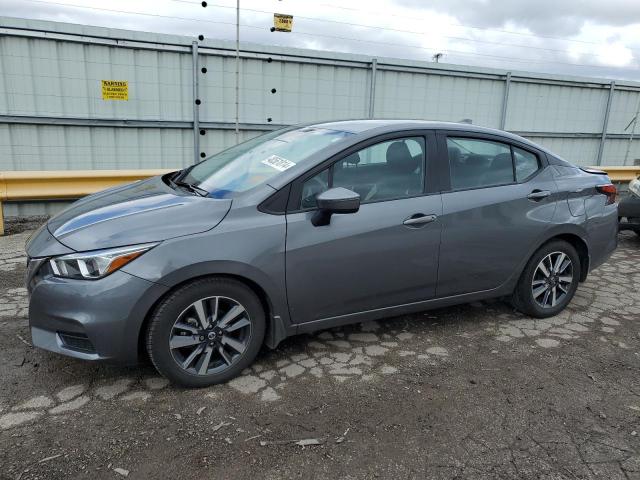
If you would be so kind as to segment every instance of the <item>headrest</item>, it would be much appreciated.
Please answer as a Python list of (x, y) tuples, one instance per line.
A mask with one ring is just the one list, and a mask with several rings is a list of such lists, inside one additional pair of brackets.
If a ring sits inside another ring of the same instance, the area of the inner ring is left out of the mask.
[(357, 152), (350, 155), (344, 159), (343, 163), (346, 164), (353, 165), (357, 165), (359, 164), (361, 160), (359, 154)]
[(487, 166), (487, 160), (484, 156), (476, 154), (470, 154), (466, 159), (466, 163), (465, 161), (466, 166), (478, 168), (482, 168), (486, 166)]
[(396, 172), (403, 173), (413, 172), (417, 167), (417, 163), (412, 156), (406, 143), (401, 141), (397, 141), (390, 144), (387, 149), (386, 156), (387, 165)]
[(491, 164), (491, 169), (508, 170), (512, 170), (512, 159), (510, 153), (502, 153), (504, 154), (499, 154), (495, 156)]
[(461, 152), (459, 148), (451, 146), (448, 147), (448, 152), (449, 160), (452, 162), (459, 162), (461, 156)]

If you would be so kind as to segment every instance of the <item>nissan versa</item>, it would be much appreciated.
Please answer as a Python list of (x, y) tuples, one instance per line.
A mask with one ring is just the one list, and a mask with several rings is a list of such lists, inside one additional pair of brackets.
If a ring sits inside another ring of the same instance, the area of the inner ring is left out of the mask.
[(463, 124), (410, 121), (371, 120), (324, 123), (273, 131), (229, 149), (187, 169), (87, 196), (50, 220), (27, 241), (29, 316), (33, 345), (77, 358), (131, 364), (147, 353), (158, 371), (175, 383), (201, 387), (231, 379), (252, 363), (263, 343), (274, 349), (283, 338), (304, 332), (493, 297), (508, 297), (517, 309), (536, 318), (551, 317), (566, 308), (580, 283), (615, 250), (618, 218), (615, 189), (604, 172), (579, 168), (517, 135)]

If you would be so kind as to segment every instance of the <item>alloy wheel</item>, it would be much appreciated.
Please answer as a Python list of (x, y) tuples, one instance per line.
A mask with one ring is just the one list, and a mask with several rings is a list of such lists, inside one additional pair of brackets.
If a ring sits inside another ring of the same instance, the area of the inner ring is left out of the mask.
[(222, 372), (238, 361), (248, 346), (252, 331), (252, 324), (248, 313), (242, 304), (231, 298), (219, 296), (202, 298), (188, 306), (177, 318), (171, 330), (169, 341), (169, 347), (174, 361), (184, 370), (191, 374), (200, 375), (206, 375)]
[(574, 280), (574, 272), (572, 260), (566, 253), (558, 251), (549, 254), (542, 259), (534, 272), (531, 288), (534, 301), (543, 308), (552, 308), (564, 301)]

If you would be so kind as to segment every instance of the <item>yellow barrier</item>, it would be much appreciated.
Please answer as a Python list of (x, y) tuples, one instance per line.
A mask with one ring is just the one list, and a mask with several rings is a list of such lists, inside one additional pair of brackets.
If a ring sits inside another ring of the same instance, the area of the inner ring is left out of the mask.
[[(97, 170), (83, 171), (22, 171), (0, 172), (0, 235), (4, 235), (4, 219), (2, 209), (2, 201), (9, 201), (75, 199), (111, 187), (174, 171), (170, 169), (149, 169), (147, 170)], [(603, 170), (608, 173), (612, 181), (621, 182), (627, 182), (640, 176), (640, 166), (607, 166), (594, 168)]]
[(611, 180), (615, 182), (628, 182), (640, 176), (640, 166), (600, 166), (596, 167), (591, 168), (602, 170), (607, 172)]
[(170, 172), (175, 170), (147, 169), (149, 170), (102, 170), (80, 171), (22, 171), (0, 172), (0, 235), (4, 235), (4, 219), (2, 205), (3, 201), (49, 200), (66, 199), (76, 199), (107, 188)]

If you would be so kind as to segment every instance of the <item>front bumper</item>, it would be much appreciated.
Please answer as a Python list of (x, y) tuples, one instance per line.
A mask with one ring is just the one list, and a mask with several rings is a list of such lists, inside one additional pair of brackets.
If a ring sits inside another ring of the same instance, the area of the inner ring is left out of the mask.
[(64, 355), (87, 360), (102, 360), (117, 364), (128, 365), (137, 363), (139, 352), (139, 338), (145, 317), (158, 299), (167, 291), (167, 287), (144, 280), (122, 271), (117, 271), (104, 278), (97, 280), (73, 280), (60, 278), (50, 275), (36, 276), (29, 283), (29, 322), (34, 346)]
[[(631, 194), (629, 194), (621, 199), (618, 206), (618, 214), (621, 219), (619, 226), (619, 230), (631, 230), (640, 231), (640, 198)], [(627, 220), (622, 220), (623, 218)]]

